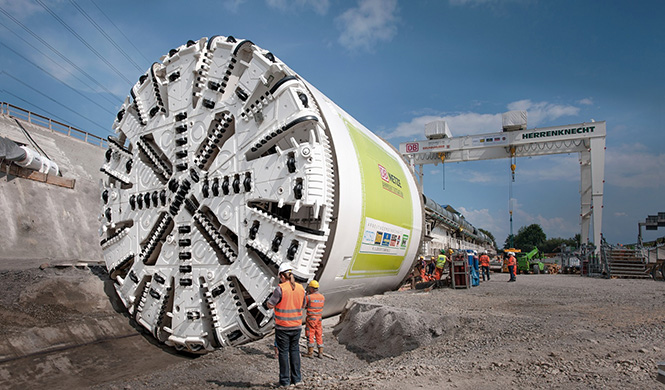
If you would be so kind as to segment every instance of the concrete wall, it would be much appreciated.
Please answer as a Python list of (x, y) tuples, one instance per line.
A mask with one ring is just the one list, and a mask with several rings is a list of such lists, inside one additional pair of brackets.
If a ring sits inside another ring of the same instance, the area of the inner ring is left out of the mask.
[[(73, 190), (17, 177), (0, 172), (0, 262), (4, 265), (24, 265), (40, 263), (78, 260), (87, 261), (103, 261), (99, 244), (100, 238), (98, 217), (101, 213), (100, 184), (103, 175), (99, 170), (104, 160), (105, 149), (65, 135), (18, 120), (49, 157), (59, 165), (63, 177), (77, 180)], [(0, 135), (19, 143), (31, 146), (16, 119), (0, 114)]]

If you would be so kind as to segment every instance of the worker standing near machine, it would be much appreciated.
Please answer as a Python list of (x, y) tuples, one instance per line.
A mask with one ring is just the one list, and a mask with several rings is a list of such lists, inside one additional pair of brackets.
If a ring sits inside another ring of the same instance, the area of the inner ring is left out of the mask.
[(313, 354), (315, 343), (318, 348), (318, 358), (323, 358), (323, 348), (324, 346), (322, 338), (322, 313), (325, 301), (325, 297), (318, 292), (319, 288), (319, 284), (316, 280), (312, 280), (308, 286), (305, 306), (306, 308), (306, 337), (308, 341), (308, 352), (305, 356), (311, 358)]
[(437, 258), (435, 265), (434, 278), (436, 280), (440, 280), (443, 274), (443, 271), (447, 258), (445, 254), (445, 250), (441, 249), (440, 253)]
[(429, 281), (434, 280), (435, 267), (436, 263), (436, 258), (435, 256), (431, 256), (429, 263), (427, 264), (426, 275)]
[(275, 310), (275, 337), (278, 349), (279, 371), (279, 382), (280, 386), (296, 385), (302, 381), (301, 374), (301, 366), (299, 344), (302, 322), (302, 310), (305, 305), (305, 289), (295, 281), (292, 274), (292, 265), (284, 263), (279, 266), (278, 274), (280, 283), (273, 293), (267, 303), (268, 308)]
[(515, 282), (516, 280), (516, 274), (517, 262), (515, 257), (513, 253), (509, 251), (508, 256), (508, 260), (507, 262), (508, 270), (510, 274), (510, 278), (508, 282)]
[(490, 279), (489, 267), (490, 259), (488, 255), (487, 251), (484, 251), (482, 255), (480, 256), (479, 260), (481, 268), (482, 280), (485, 281), (485, 274), (487, 277), (487, 281), (491, 280)]
[(427, 263), (423, 256), (420, 256), (419, 261), (417, 267), (421, 280), (421, 282), (427, 282), (429, 279), (426, 274)]

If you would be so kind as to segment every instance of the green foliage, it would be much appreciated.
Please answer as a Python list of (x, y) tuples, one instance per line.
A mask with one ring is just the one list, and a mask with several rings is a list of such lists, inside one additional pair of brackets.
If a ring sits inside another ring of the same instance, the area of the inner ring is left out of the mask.
[(551, 253), (560, 252), (562, 244), (568, 247), (573, 248), (579, 248), (579, 237), (575, 238), (570, 238), (566, 239), (558, 237), (560, 238), (555, 238), (547, 239), (539, 248), (543, 252), (547, 253)]
[(528, 226), (520, 228), (514, 240), (515, 247), (522, 250), (524, 252), (528, 252), (532, 250), (537, 246), (540, 247), (547, 239), (545, 234), (539, 224), (533, 224)]
[[(521, 249), (523, 253), (531, 251), (534, 247), (538, 247), (539, 251), (545, 253), (552, 253), (559, 252), (562, 245), (565, 245), (572, 248), (579, 248), (580, 234), (577, 234), (573, 237), (567, 239), (561, 238), (554, 238), (548, 239), (542, 229), (538, 224), (534, 224), (521, 227), (518, 232), (514, 237), (514, 247), (517, 249)], [(510, 248), (510, 234), (504, 244), (504, 249)]]
[(504, 243), (503, 249), (507, 249), (511, 248), (511, 239), (512, 237), (514, 241), (514, 235), (508, 235)]

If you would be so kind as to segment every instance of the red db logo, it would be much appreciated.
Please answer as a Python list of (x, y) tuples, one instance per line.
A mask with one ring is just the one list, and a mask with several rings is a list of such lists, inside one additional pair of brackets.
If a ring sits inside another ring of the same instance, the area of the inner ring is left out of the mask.
[(381, 164), (378, 165), (381, 177), (385, 182), (389, 182), (389, 175), (387, 171)]
[(419, 144), (417, 143), (407, 143), (406, 146), (406, 153), (414, 153), (419, 151)]

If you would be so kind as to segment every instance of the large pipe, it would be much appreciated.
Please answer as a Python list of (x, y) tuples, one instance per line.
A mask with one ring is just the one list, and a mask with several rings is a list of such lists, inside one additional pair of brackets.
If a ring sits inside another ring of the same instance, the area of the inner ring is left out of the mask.
[(237, 345), (264, 337), (273, 328), (273, 312), (264, 305), (276, 285), (276, 271), (281, 263), (292, 263), (297, 280), (304, 283), (316, 277), (326, 298), (325, 316), (339, 313), (349, 298), (377, 294), (399, 287), (414, 263), (423, 231), (424, 212), (422, 198), (413, 175), (396, 149), (380, 139), (273, 55), (249, 41), (217, 36), (188, 42), (161, 58), (133, 87), (113, 126), (117, 136), (111, 137), (102, 170), (109, 176), (102, 189), (102, 244), (105, 260), (118, 294), (133, 317), (163, 343), (192, 352), (203, 352), (227, 345)]
[(8, 138), (0, 137), (0, 159), (6, 159), (13, 162), (19, 166), (46, 174), (57, 175), (59, 174), (59, 167), (55, 162), (46, 157), (41, 155), (36, 151), (26, 146), (20, 146), (16, 143)]
[(41, 155), (37, 152), (25, 146), (20, 147), (23, 151), (24, 155), (22, 159), (15, 161), (17, 165), (40, 172), (45, 174), (58, 175), (59, 173), (59, 168), (57, 164), (53, 161), (46, 157)]

